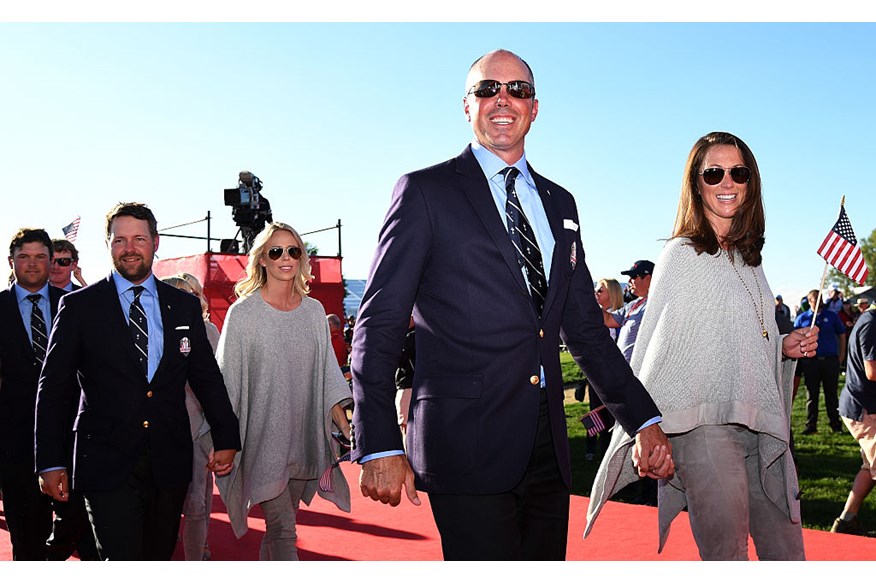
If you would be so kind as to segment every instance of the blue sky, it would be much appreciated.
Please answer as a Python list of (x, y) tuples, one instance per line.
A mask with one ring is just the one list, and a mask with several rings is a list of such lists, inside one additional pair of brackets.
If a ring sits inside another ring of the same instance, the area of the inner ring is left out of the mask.
[[(765, 269), (772, 288), (790, 301), (819, 284), (824, 264), (815, 251), (837, 217), (841, 195), (858, 237), (866, 237), (876, 226), (872, 170), (876, 156), (874, 102), (876, 25), (848, 23), (529, 23), (41, 24), (0, 24), (0, 136), (0, 167), (5, 185), (0, 235), (5, 243), (19, 226), (42, 226), (54, 236), (77, 214), (83, 217), (78, 241), (84, 274), (90, 282), (105, 275), (110, 266), (103, 242), (103, 216), (119, 200), (137, 200), (151, 205), (163, 228), (213, 215), (213, 237), (232, 237), (236, 230), (221, 192), (236, 185), (238, 171), (248, 168), (262, 179), (276, 217), (305, 232), (343, 223), (344, 276), (365, 278), (394, 182), (404, 173), (456, 156), (472, 138), (462, 111), (463, 79), (472, 60), (499, 46), (519, 53), (533, 67), (541, 110), (527, 141), (527, 157), (536, 170), (571, 190), (578, 202), (587, 261), (595, 278), (616, 277), (638, 259), (656, 259), (673, 225), (684, 162), (695, 139), (712, 130), (729, 130), (745, 140), (757, 156), (763, 178), (767, 220)], [(202, 252), (202, 242), (164, 238), (158, 253), (163, 258)], [(326, 255), (338, 251), (335, 231), (306, 237)], [(204, 225), (171, 232), (204, 236)]]

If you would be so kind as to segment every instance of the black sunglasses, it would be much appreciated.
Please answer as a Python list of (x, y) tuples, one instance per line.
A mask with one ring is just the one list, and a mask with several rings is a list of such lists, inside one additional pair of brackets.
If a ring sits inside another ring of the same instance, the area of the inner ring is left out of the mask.
[(272, 247), (267, 250), (267, 254), (270, 259), (275, 261), (280, 259), (285, 251), (288, 253), (289, 257), (296, 260), (300, 258), (302, 254), (302, 248), (295, 246), (291, 246), (287, 248), (279, 247)]
[(72, 258), (68, 258), (64, 257), (65, 258), (55, 258), (53, 259), (53, 263), (63, 267), (68, 267), (72, 264), (73, 260)]
[(529, 99), (535, 97), (535, 87), (530, 83), (525, 81), (517, 80), (504, 83), (494, 80), (482, 80), (470, 88), (467, 95), (474, 94), (476, 97), (483, 98), (493, 97), (499, 93), (503, 84), (507, 89), (508, 94), (519, 99)]
[[(707, 185), (717, 185), (723, 180), (725, 173), (725, 169), (720, 167), (710, 167), (699, 173), (703, 180)], [(738, 166), (729, 169), (729, 173), (732, 180), (738, 184), (744, 184), (749, 182), (751, 176), (751, 172), (749, 168), (742, 166)]]

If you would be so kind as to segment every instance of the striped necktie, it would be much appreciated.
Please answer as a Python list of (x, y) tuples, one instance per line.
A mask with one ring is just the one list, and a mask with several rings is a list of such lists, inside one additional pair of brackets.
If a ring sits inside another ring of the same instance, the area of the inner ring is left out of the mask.
[(32, 345), (36, 359), (41, 367), (46, 357), (48, 340), (46, 322), (42, 311), (38, 305), (42, 297), (38, 294), (31, 294), (26, 297), (32, 302), (31, 323), (30, 322), (31, 330)]
[(509, 234), (517, 251), (518, 263), (525, 273), (528, 281), (532, 299), (536, 306), (539, 316), (542, 312), (547, 292), (547, 280), (544, 273), (542, 258), (533, 230), (522, 209), (516, 190), (515, 182), (519, 172), (515, 167), (507, 167), (500, 172), (505, 178), (505, 186), (507, 197), (505, 213)]
[(148, 326), (146, 314), (140, 302), (140, 297), (144, 290), (143, 286), (135, 286), (130, 289), (134, 291), (134, 299), (129, 310), (129, 326), (137, 352), (140, 363), (144, 373), (148, 374)]

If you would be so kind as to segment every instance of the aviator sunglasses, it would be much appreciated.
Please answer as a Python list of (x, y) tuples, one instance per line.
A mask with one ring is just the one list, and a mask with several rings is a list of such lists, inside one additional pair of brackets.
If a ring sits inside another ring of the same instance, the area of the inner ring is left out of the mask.
[[(723, 180), (725, 173), (725, 169), (720, 167), (710, 167), (698, 173), (706, 184), (714, 186), (718, 184)], [(731, 179), (737, 184), (744, 184), (749, 182), (751, 176), (751, 172), (749, 168), (743, 166), (739, 166), (728, 169)]]
[(52, 262), (62, 267), (69, 267), (72, 263), (72, 258), (54, 258)]
[(486, 79), (479, 82), (470, 88), (467, 95), (473, 94), (477, 97), (482, 98), (488, 98), (497, 95), (500, 91), (503, 84), (507, 89), (508, 94), (515, 98), (522, 99), (529, 99), (535, 97), (535, 88), (531, 83), (521, 80), (517, 80), (504, 83), (494, 80)]
[(275, 261), (280, 259), (285, 251), (288, 253), (289, 257), (296, 260), (300, 258), (302, 254), (302, 248), (295, 246), (291, 246), (287, 248), (279, 247), (272, 247), (267, 250), (267, 255), (270, 259)]

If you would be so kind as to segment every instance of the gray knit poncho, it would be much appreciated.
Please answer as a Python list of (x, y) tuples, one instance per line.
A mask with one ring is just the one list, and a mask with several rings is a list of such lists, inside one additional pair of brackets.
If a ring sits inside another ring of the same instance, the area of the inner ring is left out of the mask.
[(217, 360), (222, 371), (233, 408), (239, 419), (243, 450), (236, 455), (231, 475), (216, 478), (235, 535), (239, 538), (247, 531), (247, 515), (254, 505), (275, 498), (281, 494), (290, 479), (309, 480), (302, 500), (309, 505), (315, 493), (335, 503), (342, 510), (350, 512), (350, 489), (339, 467), (332, 470), (332, 494), (317, 489), (319, 476), (336, 460), (330, 411), (334, 404), (351, 402), (351, 391), (338, 366), (331, 345), (324, 307), (316, 300), (305, 296), (299, 307), (291, 311), (280, 311), (269, 305), (258, 292), (237, 300), (227, 313), (217, 353)]
[[(778, 507), (786, 509), (792, 522), (800, 522), (797, 480), (788, 445), (790, 430), (791, 385), (794, 361), (782, 362), (781, 338), (775, 322), (773, 297), (762, 270), (745, 265), (737, 253), (731, 266), (727, 252), (696, 254), (688, 239), (678, 238), (668, 241), (656, 265), (648, 297), (648, 308), (641, 324), (630, 367), (649, 392), (663, 415), (662, 429), (668, 435), (684, 433), (702, 425), (740, 424), (759, 434), (761, 481), (768, 496)], [(588, 512), (585, 538), (604, 503), (620, 489), (639, 478), (630, 462), (629, 451), (633, 440), (616, 425), (613, 438), (594, 481)], [(659, 500), (659, 549), (663, 549), (671, 522), (687, 503), (679, 480), (660, 481)], [(762, 337), (762, 327), (767, 329), (769, 340)]]

